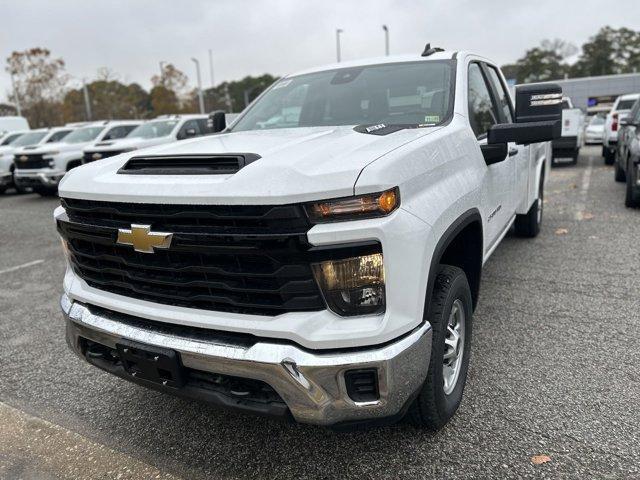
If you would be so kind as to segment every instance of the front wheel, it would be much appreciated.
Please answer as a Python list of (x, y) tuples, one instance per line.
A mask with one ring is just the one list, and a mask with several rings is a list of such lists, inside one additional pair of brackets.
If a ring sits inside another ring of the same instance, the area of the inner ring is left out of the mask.
[(473, 308), (470, 289), (465, 273), (460, 268), (446, 265), (441, 265), (436, 276), (433, 293), (429, 304), (424, 308), (428, 312), (426, 316), (432, 327), (432, 346), (427, 377), (421, 391), (409, 410), (409, 415), (416, 425), (432, 430), (439, 430), (453, 417), (461, 402), (470, 359)]
[(46, 197), (52, 197), (57, 195), (58, 191), (58, 190), (57, 186), (52, 187), (46, 186), (35, 186), (37, 187), (33, 187), (33, 191), (41, 196)]

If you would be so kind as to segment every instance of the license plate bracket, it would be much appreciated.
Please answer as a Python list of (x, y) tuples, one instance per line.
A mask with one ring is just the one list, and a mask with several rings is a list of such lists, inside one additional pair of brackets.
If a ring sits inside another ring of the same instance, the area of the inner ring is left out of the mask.
[(135, 378), (147, 381), (167, 387), (178, 388), (183, 386), (185, 382), (184, 368), (182, 367), (178, 353), (172, 350), (159, 347), (150, 346), (136, 342), (126, 340), (122, 340), (115, 345), (125, 371)]

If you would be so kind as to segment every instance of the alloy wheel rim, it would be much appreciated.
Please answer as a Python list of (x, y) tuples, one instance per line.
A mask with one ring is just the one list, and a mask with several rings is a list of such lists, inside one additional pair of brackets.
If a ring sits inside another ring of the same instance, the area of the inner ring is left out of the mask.
[(446, 328), (445, 341), (445, 347), (443, 359), (443, 374), (444, 392), (447, 396), (452, 393), (456, 386), (462, 366), (464, 353), (465, 319), (465, 313), (462, 301), (456, 298), (452, 306)]

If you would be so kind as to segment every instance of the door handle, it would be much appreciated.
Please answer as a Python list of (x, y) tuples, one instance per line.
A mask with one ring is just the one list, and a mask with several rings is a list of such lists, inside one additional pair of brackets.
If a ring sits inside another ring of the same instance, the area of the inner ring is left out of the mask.
[(517, 155), (519, 151), (519, 149), (514, 147), (510, 147), (508, 151), (508, 156), (511, 157)]

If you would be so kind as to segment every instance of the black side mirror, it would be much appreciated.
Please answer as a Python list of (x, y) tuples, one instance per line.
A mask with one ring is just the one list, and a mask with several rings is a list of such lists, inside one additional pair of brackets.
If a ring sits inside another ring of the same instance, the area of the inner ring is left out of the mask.
[(562, 119), (562, 88), (556, 84), (531, 84), (516, 87), (516, 123), (495, 125), (488, 130), (487, 144), (514, 142), (518, 144), (527, 144), (548, 141), (561, 137)]
[(212, 133), (217, 133), (225, 130), (226, 126), (226, 116), (225, 112), (221, 110), (217, 110), (209, 114), (208, 125), (209, 128)]
[(485, 161), (488, 166), (497, 163), (504, 161), (506, 159), (508, 152), (508, 147), (506, 143), (501, 143), (497, 144), (484, 144), (480, 146), (483, 156)]
[(632, 125), (632, 121), (628, 118), (630, 117), (624, 117), (619, 120), (619, 124), (622, 126), (628, 125)]

